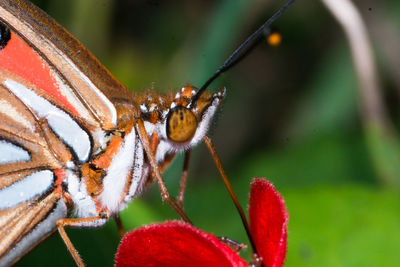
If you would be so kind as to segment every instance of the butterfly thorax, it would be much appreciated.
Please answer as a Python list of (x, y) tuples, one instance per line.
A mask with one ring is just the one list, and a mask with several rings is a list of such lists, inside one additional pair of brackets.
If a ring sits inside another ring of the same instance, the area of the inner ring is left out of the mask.
[(215, 94), (205, 93), (199, 100), (196, 106), (192, 109), (188, 108), (192, 96), (197, 92), (193, 86), (186, 86), (175, 95), (171, 94), (161, 95), (151, 92), (145, 92), (141, 94), (135, 94), (132, 102), (114, 102), (118, 116), (118, 127), (106, 135), (107, 142), (103, 149), (95, 151), (89, 162), (82, 164), (80, 171), (81, 175), (81, 182), (80, 189), (73, 192), (68, 191), (66, 195), (71, 197), (69, 203), (73, 203), (76, 216), (81, 217), (93, 216), (94, 213), (105, 212), (111, 215), (125, 207), (127, 203), (140, 194), (145, 186), (153, 181), (154, 176), (144, 150), (137, 126), (138, 119), (142, 121), (150, 141), (150, 145), (160, 171), (165, 170), (173, 159), (176, 153), (192, 147), (202, 139), (206, 132), (211, 119), (223, 96), (222, 91)]

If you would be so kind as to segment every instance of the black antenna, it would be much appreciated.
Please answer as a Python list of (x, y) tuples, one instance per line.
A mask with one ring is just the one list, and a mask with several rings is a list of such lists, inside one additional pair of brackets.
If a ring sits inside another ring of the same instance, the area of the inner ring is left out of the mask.
[(271, 33), (269, 26), (283, 14), (296, 0), (290, 0), (271, 17), (258, 29), (244, 42), (234, 51), (231, 55), (206, 82), (192, 98), (190, 105), (194, 107), (197, 101), (201, 95), (214, 80), (221, 74), (237, 64), (239, 62), (265, 37)]

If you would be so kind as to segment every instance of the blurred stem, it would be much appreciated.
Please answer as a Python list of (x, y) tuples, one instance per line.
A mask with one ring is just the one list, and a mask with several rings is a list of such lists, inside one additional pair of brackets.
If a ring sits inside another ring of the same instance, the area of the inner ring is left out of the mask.
[(357, 8), (350, 0), (321, 0), (337, 20), (344, 30), (349, 43), (354, 65), (358, 78), (361, 107), (365, 132), (369, 150), (381, 180), (386, 184), (400, 186), (399, 180), (400, 168), (400, 144), (395, 132), (394, 128), (387, 116), (381, 94), (381, 88), (379, 88), (372, 50), (365, 25)]

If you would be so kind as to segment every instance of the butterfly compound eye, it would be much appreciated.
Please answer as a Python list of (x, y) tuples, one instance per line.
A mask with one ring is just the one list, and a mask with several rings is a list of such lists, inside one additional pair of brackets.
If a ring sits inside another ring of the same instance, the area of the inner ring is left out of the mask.
[(197, 120), (193, 112), (186, 108), (181, 106), (177, 106), (169, 112), (166, 126), (167, 134), (168, 138), (174, 142), (181, 143), (189, 141), (194, 135), (196, 131), (197, 125)]

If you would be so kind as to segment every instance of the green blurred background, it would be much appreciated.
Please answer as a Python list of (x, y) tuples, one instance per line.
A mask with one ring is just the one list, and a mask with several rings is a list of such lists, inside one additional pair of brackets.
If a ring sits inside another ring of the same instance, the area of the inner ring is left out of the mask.
[[(400, 185), (400, 162), (398, 140), (400, 85), (400, 17), (400, 2), (395, 0), (375, 1), (371, 0), (355, 1), (367, 24), (374, 49), (387, 118), (394, 130), (389, 133), (362, 119), (357, 82), (347, 42), (343, 31), (320, 1), (299, 1), (273, 25), (283, 33), (283, 44), (273, 48), (263, 43), (237, 66), (210, 87), (227, 86), (227, 96), (210, 132), (223, 163), (243, 206), (246, 208), (251, 177), (265, 177), (274, 183), (285, 199), (290, 216), (286, 266), (400, 266)], [(40, 1), (33, 1), (62, 24), (87, 46), (119, 80), (136, 92), (150, 87), (159, 92), (174, 91), (188, 83), (200, 86), (211, 75), (230, 53), (282, 5), (283, 1), (261, 0), (199, 0), (195, 1), (161, 0), (88, 0)], [(197, 227), (221, 236), (226, 236), (244, 243), (248, 242), (238, 216), (204, 144), (200, 144), (193, 152), (184, 209)], [(115, 224), (112, 220), (102, 229), (67, 229), (68, 234), (88, 266), (112, 266), (119, 239)], [(178, 218), (167, 204), (162, 204), (158, 188), (153, 184), (140, 199), (134, 200), (121, 216), (126, 229), (132, 229), (144, 224)], [(16, 266), (74, 266), (73, 261), (58, 234), (54, 234), (21, 260)], [(165, 173), (169, 190), (176, 195), (183, 160), (181, 155)]]

